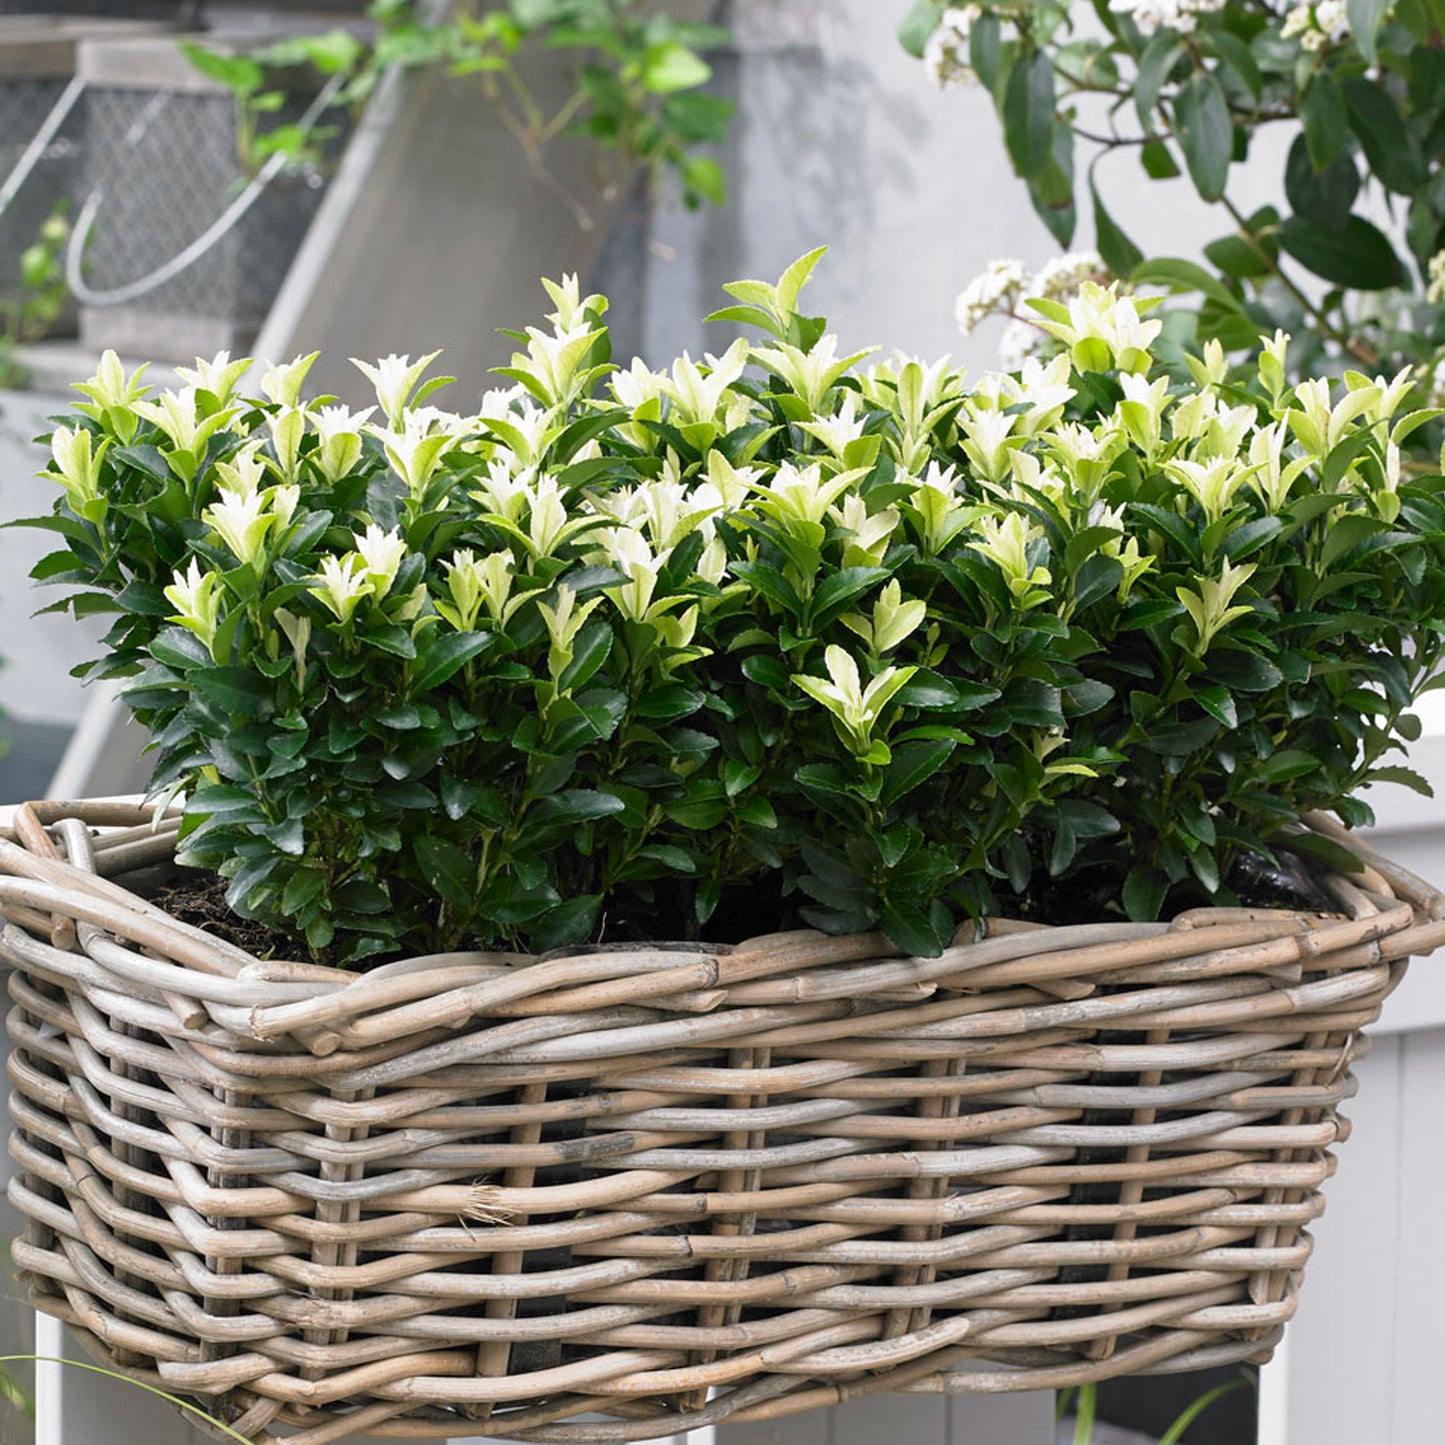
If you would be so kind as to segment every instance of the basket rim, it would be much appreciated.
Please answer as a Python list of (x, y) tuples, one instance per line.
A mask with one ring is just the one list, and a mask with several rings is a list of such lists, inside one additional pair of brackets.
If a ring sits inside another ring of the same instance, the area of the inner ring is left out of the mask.
[(294, 1038), (320, 1061), (343, 1046), (337, 1025), (349, 1025), (349, 1044), (421, 1028), (457, 1028), (479, 1014), (520, 1014), (525, 1003), (544, 1016), (658, 1005), (664, 999), (693, 1046), (707, 1042), (710, 1016), (725, 999), (732, 1010), (843, 999), (860, 993), (920, 992), (964, 975), (969, 988), (1003, 988), (1038, 982), (1064, 997), (1104, 974), (1111, 982), (1197, 954), (1203, 937), (1214, 955), (1255, 946), (1278, 951), (1280, 965), (1340, 949), (1372, 947), (1379, 962), (1428, 952), (1445, 941), (1445, 893), (1387, 858), (1325, 814), (1307, 815), (1309, 829), (1347, 848), (1362, 861), (1359, 876), (1322, 873), (1319, 878), (1341, 907), (1338, 915), (1266, 908), (1193, 908), (1167, 921), (1039, 925), (989, 917), (933, 959), (907, 954), (878, 932), (832, 936), (808, 929), (761, 935), (736, 944), (668, 941), (581, 945), (535, 956), (498, 949), (411, 955), (359, 973), (299, 961), (264, 960), (170, 914), (107, 875), (170, 857), (182, 814), (136, 801), (50, 800), (19, 805), (0, 833), (0, 908), (10, 920), (6, 953), (43, 968), (35, 937), (89, 960), (97, 981), (169, 994), (192, 1025), (210, 1012), (238, 1012), (237, 1033), (259, 1044)]

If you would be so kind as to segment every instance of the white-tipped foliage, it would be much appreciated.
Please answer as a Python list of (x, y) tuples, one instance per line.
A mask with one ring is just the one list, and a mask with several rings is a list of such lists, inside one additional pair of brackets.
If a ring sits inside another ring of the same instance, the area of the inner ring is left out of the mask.
[(155, 787), (189, 791), (184, 858), (222, 871), (240, 912), (297, 930), (319, 958), (492, 944), (546, 949), (591, 937), (603, 918), (695, 932), (725, 894), (774, 900), (760, 931), (797, 915), (828, 929), (884, 927), (905, 950), (930, 953), (1007, 888), (1086, 866), (1115, 883), (1119, 908), (1150, 914), (1171, 888), (1227, 895), (1228, 862), (1322, 805), (1365, 819), (1349, 795), (1409, 730), (1408, 705), (1439, 665), (1445, 628), (1445, 483), (1402, 458), (1408, 376), (1288, 383), (1282, 334), (1249, 366), (1215, 346), (1191, 366), (1158, 364), (1159, 325), (1137, 301), (1070, 269), (1068, 291), (1032, 303), (1044, 354), (969, 387), (958, 369), (897, 356), (863, 371), (797, 303), (816, 254), (774, 284), (735, 282), (729, 319), (755, 322), (769, 337), (661, 368), (610, 366), (601, 300), (552, 284), (552, 329), (530, 328), (499, 389), (466, 418), (427, 405), (429, 356), (357, 364), (375, 386), (377, 416), (301, 395), (310, 357), (264, 372), (261, 400), (236, 399), (247, 361), (199, 361), (182, 389), (154, 398), (109, 355), (48, 448), (62, 548), (40, 572), (94, 590), (116, 614), (101, 672), (134, 674), (133, 706), (163, 745)]

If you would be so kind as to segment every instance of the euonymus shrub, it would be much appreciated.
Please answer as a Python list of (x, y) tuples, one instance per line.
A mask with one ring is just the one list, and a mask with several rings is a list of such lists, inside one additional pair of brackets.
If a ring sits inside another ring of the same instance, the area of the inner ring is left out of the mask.
[(258, 400), (237, 391), (250, 363), (219, 356), (158, 397), (108, 355), (72, 419), (49, 438), (59, 498), (49, 526), (64, 542), (35, 572), (85, 589), (57, 605), (116, 614), (98, 675), (129, 677), (128, 701), (156, 740), (155, 791), (186, 790), (183, 861), (220, 870), (238, 913), (298, 931), (322, 959), (502, 943), (539, 950), (646, 926), (676, 937), (749, 899), (776, 897), (825, 930), (884, 929), (905, 950), (937, 952), (963, 915), (997, 905), (1041, 877), (1106, 879), (1117, 909), (1152, 917), (1174, 885), (1228, 900), (1231, 860), (1290, 831), (1303, 810), (1333, 806), (1351, 824), (1369, 817), (1350, 792), (1371, 778), (1411, 776), (1379, 760), (1412, 734), (1411, 700), (1437, 670), (1445, 605), (1443, 478), (1402, 468), (1399, 445), (1426, 414), (1404, 414), (1408, 376), (1287, 385), (1283, 336), (1265, 346), (1254, 386), (1229, 384), (1218, 349), (1177, 376), (1153, 365), (1150, 304), (1089, 284), (1073, 302), (1037, 305), (1058, 355), (969, 386), (959, 371), (904, 358), (863, 366), (796, 305), (816, 253), (772, 284), (737, 282), (725, 317), (765, 334), (663, 372), (611, 365), (602, 298), (550, 283), (551, 326), (520, 333), (508, 380), (467, 417), (434, 408), (427, 364), (393, 356), (368, 367), (378, 404), (358, 413), (302, 392), (309, 358), (265, 371)]

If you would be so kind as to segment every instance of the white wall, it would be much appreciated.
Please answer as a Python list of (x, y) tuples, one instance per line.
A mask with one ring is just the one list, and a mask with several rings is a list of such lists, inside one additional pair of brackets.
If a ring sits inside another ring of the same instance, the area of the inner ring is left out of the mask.
[[(65, 593), (60, 588), (36, 592), (27, 579), (31, 566), (59, 543), (51, 534), (33, 529), (0, 529), (0, 711), (31, 721), (73, 722), (79, 715), (86, 699), (82, 683), (68, 675), (71, 667), (100, 653), (96, 642), (104, 629), (102, 620), (93, 618), (79, 624), (68, 615), (52, 614), (31, 619), (34, 612)], [(35, 436), (52, 430), (46, 417), (66, 411), (69, 400), (27, 392), (0, 392), (0, 521), (49, 513), (56, 493), (53, 485), (33, 475), (46, 463), (46, 454), (32, 443)]]
[[(736, 0), (734, 27), (740, 55), (735, 72), (720, 64), (719, 82), (735, 85), (739, 108), (725, 153), (730, 198), (723, 211), (662, 211), (653, 221), (654, 252), (648, 256), (643, 350), (653, 365), (685, 348), (721, 349), (696, 320), (725, 303), (721, 283), (744, 276), (774, 279), (795, 257), (823, 243), (831, 247), (805, 296), (814, 313), (827, 314), (848, 349), (878, 344), (931, 357), (947, 353), (981, 371), (993, 365), (1000, 323), (990, 323), (965, 341), (952, 321), (955, 294), (994, 258), (1017, 257), (1035, 268), (1060, 249), (1032, 211), (1024, 184), (1011, 172), (990, 98), (979, 87), (936, 90), (895, 36), (912, 0)], [(1129, 149), (1101, 162), (1098, 177), (1113, 216), (1148, 254), (1198, 257), (1203, 244), (1234, 229), (1225, 211), (1200, 202), (1187, 181), (1151, 182)], [(1288, 137), (1265, 134), (1256, 144), (1256, 166), (1233, 172), (1229, 194), (1247, 212), (1277, 196)], [(1092, 246), (1092, 219), (1085, 202), (1073, 248)], [(1088, 152), (1081, 146), (1075, 170), (1084, 178)]]

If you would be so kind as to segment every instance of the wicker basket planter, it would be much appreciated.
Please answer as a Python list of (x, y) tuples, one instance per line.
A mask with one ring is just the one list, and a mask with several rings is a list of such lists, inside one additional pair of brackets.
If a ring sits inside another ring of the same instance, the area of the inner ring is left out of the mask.
[(769, 1418), (879, 1390), (1002, 1391), (1267, 1357), (1291, 1311), (1352, 1081), (1348, 1064), (1409, 957), (1445, 942), (1445, 897), (1379, 858), (1354, 878), (1327, 878), (1339, 915), (1203, 909), (1161, 924), (1038, 929), (1009, 923), (936, 959), (902, 959), (881, 936), (776, 935), (739, 945), (596, 949), (535, 961), (491, 953), (409, 959), (358, 977), (255, 959), (167, 916), (124, 883), (166, 861), (175, 829), (123, 805), (46, 805), (22, 810), (0, 853), (0, 900), (11, 979), (12, 1198), (28, 1222), (14, 1249), (36, 1307), (62, 1317), (94, 1351), (140, 1378), (192, 1396), (252, 1439), (320, 1445), (358, 1432), (421, 1439), (477, 1434), (538, 1441), (636, 1440), (712, 1422)]

